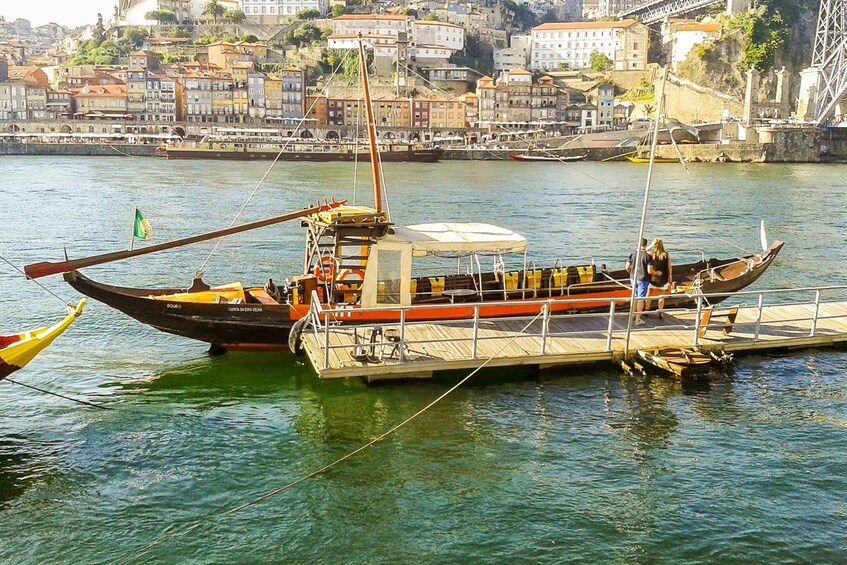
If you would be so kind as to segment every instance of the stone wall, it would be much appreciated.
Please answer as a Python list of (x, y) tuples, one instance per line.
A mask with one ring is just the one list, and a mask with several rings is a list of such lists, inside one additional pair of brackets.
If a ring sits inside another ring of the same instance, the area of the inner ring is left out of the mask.
[[(685, 123), (691, 123), (696, 121), (709, 122), (719, 121), (726, 114), (731, 117), (740, 117), (743, 113), (743, 102), (727, 95), (682, 80), (670, 79), (665, 83), (665, 108), (662, 112), (668, 117), (675, 118)], [(659, 84), (655, 84), (656, 93), (659, 89)]]

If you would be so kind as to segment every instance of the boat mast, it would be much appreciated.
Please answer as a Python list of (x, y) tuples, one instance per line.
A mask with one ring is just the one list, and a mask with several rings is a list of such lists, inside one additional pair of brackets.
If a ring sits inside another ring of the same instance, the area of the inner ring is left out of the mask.
[(628, 313), (626, 335), (624, 347), (624, 355), (628, 354), (632, 329), (635, 302), (636, 286), (635, 278), (639, 261), (639, 254), (647, 251), (640, 248), (641, 241), (644, 237), (651, 185), (654, 167), (656, 150), (658, 142), (659, 126), (660, 121), (663, 117), (664, 105), (664, 91), (668, 73), (668, 67), (664, 66), (659, 90), (653, 134), (649, 158), (649, 162), (638, 236), (635, 254), (635, 264), (632, 265), (630, 307)]
[(370, 158), (372, 171), (374, 194), (374, 202), (376, 211), (382, 211), (382, 190), (379, 157), (376, 142), (375, 121), (372, 108), (367, 69), (367, 65), (362, 37), (362, 33), (358, 33), (358, 44), (360, 67), (364, 96), (369, 144)]

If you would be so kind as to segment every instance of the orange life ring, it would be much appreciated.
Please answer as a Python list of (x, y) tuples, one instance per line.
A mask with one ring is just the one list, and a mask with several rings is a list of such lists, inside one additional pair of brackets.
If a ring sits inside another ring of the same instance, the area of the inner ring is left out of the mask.
[(342, 281), (352, 276), (354, 276), (359, 281), (359, 285), (363, 283), (365, 274), (363, 269), (345, 269), (340, 271), (337, 280), (339, 290), (352, 290), (351, 285), (346, 284), (342, 284)]
[(314, 274), (320, 281), (325, 282), (332, 279), (334, 274), (334, 268), (335, 262), (333, 257), (329, 255), (323, 255), (321, 258), (319, 263), (314, 267)]

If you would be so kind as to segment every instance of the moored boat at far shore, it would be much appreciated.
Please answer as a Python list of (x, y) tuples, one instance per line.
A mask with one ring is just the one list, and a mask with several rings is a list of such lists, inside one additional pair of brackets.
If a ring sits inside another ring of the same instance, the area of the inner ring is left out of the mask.
[[(157, 149), (157, 155), (171, 159), (265, 160), (298, 161), (313, 161), (322, 162), (359, 160), (365, 162), (371, 160), (368, 145), (351, 141), (327, 140), (267, 141), (217, 141), (204, 140), (196, 142), (182, 141), (165, 144)], [(382, 143), (379, 149), (379, 157), (381, 162), (437, 162), (444, 151), (439, 147), (428, 148), (406, 143)]]

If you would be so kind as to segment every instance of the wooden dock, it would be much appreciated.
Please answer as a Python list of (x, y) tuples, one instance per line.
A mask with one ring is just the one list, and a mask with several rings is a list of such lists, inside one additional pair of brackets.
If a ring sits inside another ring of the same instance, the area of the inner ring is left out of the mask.
[[(744, 296), (756, 300), (752, 305), (730, 300), (711, 309), (708, 323), (705, 306), (696, 310), (665, 311), (661, 320), (654, 311), (644, 317), (645, 325), (633, 325), (628, 349), (626, 343), (627, 312), (614, 312), (546, 316), (546, 307), (537, 318), (456, 321), (359, 326), (324, 324), (306, 331), (303, 336), (304, 349), (319, 378), (360, 377), (370, 380), (431, 377), (434, 372), (475, 368), (488, 360), (486, 367), (530, 365), (542, 368), (599, 363), (615, 363), (636, 358), (638, 350), (653, 350), (674, 347), (730, 352), (826, 346), (847, 341), (847, 300), (821, 301), (819, 289), (813, 302), (763, 305), (766, 292)], [(725, 333), (729, 313), (737, 307), (737, 315), (729, 333)]]

